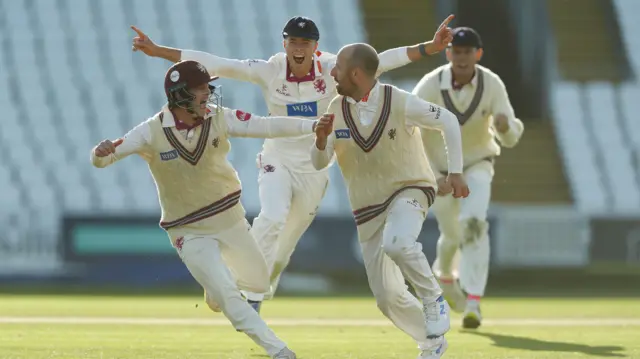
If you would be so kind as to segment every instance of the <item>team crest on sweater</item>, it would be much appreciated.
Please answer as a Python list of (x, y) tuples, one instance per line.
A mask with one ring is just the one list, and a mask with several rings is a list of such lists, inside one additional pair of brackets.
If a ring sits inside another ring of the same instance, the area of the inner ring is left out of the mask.
[(397, 129), (393, 128), (388, 131), (388, 135), (391, 140), (395, 140), (396, 136), (396, 130)]

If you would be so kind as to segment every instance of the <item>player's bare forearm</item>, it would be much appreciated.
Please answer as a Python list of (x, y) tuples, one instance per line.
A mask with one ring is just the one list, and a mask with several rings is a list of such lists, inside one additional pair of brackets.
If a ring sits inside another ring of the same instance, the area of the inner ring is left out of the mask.
[(165, 59), (174, 63), (181, 61), (182, 51), (179, 49), (163, 46), (157, 46), (157, 47), (154, 52), (154, 56), (157, 57)]
[(315, 144), (316, 148), (322, 151), (323, 151), (326, 149), (327, 143), (327, 138), (322, 138), (316, 137)]

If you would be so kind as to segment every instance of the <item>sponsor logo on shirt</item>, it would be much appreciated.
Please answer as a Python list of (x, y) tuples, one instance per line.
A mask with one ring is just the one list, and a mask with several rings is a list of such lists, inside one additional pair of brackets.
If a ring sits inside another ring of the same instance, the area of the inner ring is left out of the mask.
[(335, 130), (335, 133), (336, 139), (347, 139), (351, 138), (350, 133), (350, 129), (346, 128), (348, 129), (339, 129)]
[(317, 102), (304, 102), (306, 103), (287, 104), (287, 115), (289, 116), (316, 117), (318, 112), (317, 109)]
[(167, 161), (179, 158), (178, 151), (174, 149), (174, 150), (169, 151), (160, 153), (160, 159), (163, 161)]

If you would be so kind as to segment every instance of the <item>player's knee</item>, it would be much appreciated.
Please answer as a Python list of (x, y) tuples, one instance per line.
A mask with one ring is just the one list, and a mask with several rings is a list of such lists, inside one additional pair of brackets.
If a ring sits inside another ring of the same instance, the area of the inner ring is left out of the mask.
[(412, 236), (406, 235), (394, 235), (387, 241), (382, 246), (385, 253), (389, 257), (394, 260), (399, 259), (411, 253), (415, 248), (417, 239)]
[(211, 299), (212, 298), (207, 298), (206, 303), (207, 305), (210, 309), (211, 310), (215, 312), (221, 312), (222, 310), (221, 306), (216, 302)]
[(277, 210), (272, 210), (268, 212), (260, 213), (258, 217), (254, 221), (253, 229), (259, 229), (265, 231), (278, 231), (278, 232), (282, 230), (287, 220), (289, 212), (287, 207), (287, 209)]
[(392, 308), (396, 306), (398, 302), (402, 295), (402, 293), (390, 292), (383, 291), (379, 293), (375, 293), (376, 304), (379, 309), (385, 316), (389, 316), (392, 310)]
[(289, 263), (289, 258), (285, 258), (287, 259), (280, 259), (275, 261), (273, 268), (272, 274), (272, 278), (276, 277), (282, 273)]
[(461, 225), (463, 233), (463, 244), (465, 245), (474, 244), (487, 237), (489, 226), (488, 222), (484, 220), (477, 217), (471, 217), (461, 220)]

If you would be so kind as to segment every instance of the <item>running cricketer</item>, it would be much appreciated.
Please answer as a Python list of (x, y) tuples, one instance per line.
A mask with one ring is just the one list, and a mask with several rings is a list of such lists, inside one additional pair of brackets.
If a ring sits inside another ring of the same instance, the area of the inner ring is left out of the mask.
[[(379, 61), (376, 51), (368, 44), (354, 44), (343, 47), (338, 54), (336, 65), (331, 73), (337, 84), (338, 96), (329, 104), (328, 112), (317, 125), (315, 143), (310, 148), (312, 163), (316, 169), (327, 167), (335, 154), (345, 182), (353, 212), (369, 284), (381, 311), (399, 328), (416, 340), (421, 351), (418, 359), (436, 359), (441, 357), (448, 345), (444, 335), (450, 328), (449, 307), (418, 240), (428, 209), (436, 197), (436, 182), (422, 145), (420, 128), (434, 129), (444, 136), (447, 153), (448, 173), (446, 184), (453, 188), (453, 197), (467, 197), (469, 190), (462, 175), (462, 150), (460, 129), (454, 115), (445, 109), (422, 100), (416, 96), (393, 86), (379, 83), (376, 79)], [(413, 287), (417, 296), (410, 294), (405, 284), (405, 278)]]
[[(204, 64), (210, 73), (223, 77), (255, 83), (261, 87), (270, 114), (280, 116), (315, 117), (325, 112), (330, 101), (336, 96), (335, 83), (330, 74), (336, 63), (336, 55), (318, 51), (320, 32), (312, 19), (298, 16), (290, 19), (282, 30), (284, 52), (276, 54), (267, 60), (241, 60), (229, 59), (202, 52), (174, 49), (156, 45), (142, 32), (134, 27), (138, 35), (133, 41), (133, 50), (139, 50), (150, 56), (160, 57), (174, 62), (187, 59), (195, 60)], [(313, 135), (265, 140), (262, 152), (257, 157), (257, 165), (260, 169), (258, 180), (261, 212), (253, 222), (252, 233), (258, 242), (269, 266), (273, 290), (265, 298), (270, 299), (278, 286), (280, 275), (288, 264), (291, 256), (300, 238), (312, 222), (329, 183), (328, 167), (318, 170), (313, 167), (308, 156), (308, 149), (313, 142)], [(408, 64), (445, 49), (451, 38), (451, 29), (447, 26), (454, 16), (449, 16), (440, 26), (431, 41), (413, 46), (394, 48), (380, 54), (380, 65), (375, 76), (387, 71)], [(261, 303), (256, 301), (252, 304), (259, 311)]]
[(114, 141), (104, 140), (92, 150), (91, 159), (94, 166), (101, 168), (108, 166), (132, 154), (138, 154), (147, 162), (157, 188), (162, 214), (160, 225), (168, 234), (180, 257), (192, 275), (204, 289), (211, 309), (223, 312), (237, 330), (246, 334), (266, 351), (274, 359), (295, 359), (295, 355), (274, 333), (242, 296), (239, 288), (252, 292), (264, 293), (269, 290), (268, 268), (259, 247), (250, 233), (250, 226), (245, 217), (245, 211), (240, 201), (241, 185), (236, 172), (226, 157), (230, 149), (229, 137), (262, 137), (297, 136), (312, 133), (317, 121), (304, 120), (287, 117), (260, 117), (237, 110), (231, 110), (209, 102), (215, 94), (215, 88), (208, 84), (218, 77), (211, 77), (202, 64), (189, 60), (176, 63), (166, 73), (164, 85), (168, 103), (159, 113), (137, 126), (122, 138)]
[(433, 269), (439, 279), (445, 295), (454, 311), (463, 313), (463, 327), (476, 329), (481, 323), (480, 300), (484, 294), (488, 276), (490, 254), (487, 215), (491, 193), (491, 185), (494, 172), (493, 161), (500, 153), (498, 142), (505, 147), (514, 147), (524, 132), (524, 125), (515, 115), (504, 84), (497, 74), (478, 64), (483, 54), (481, 38), (475, 30), (467, 27), (455, 28), (451, 46), (447, 51), (448, 63), (425, 75), (416, 86), (412, 93), (423, 99), (444, 107), (456, 115), (462, 134), (464, 166), (464, 176), (472, 193), (467, 199), (457, 199), (448, 194), (448, 189), (444, 182), (447, 174), (446, 157), (439, 132), (426, 130), (422, 131), (424, 147), (440, 185), (439, 195), (433, 207), (440, 231), (437, 256)]

